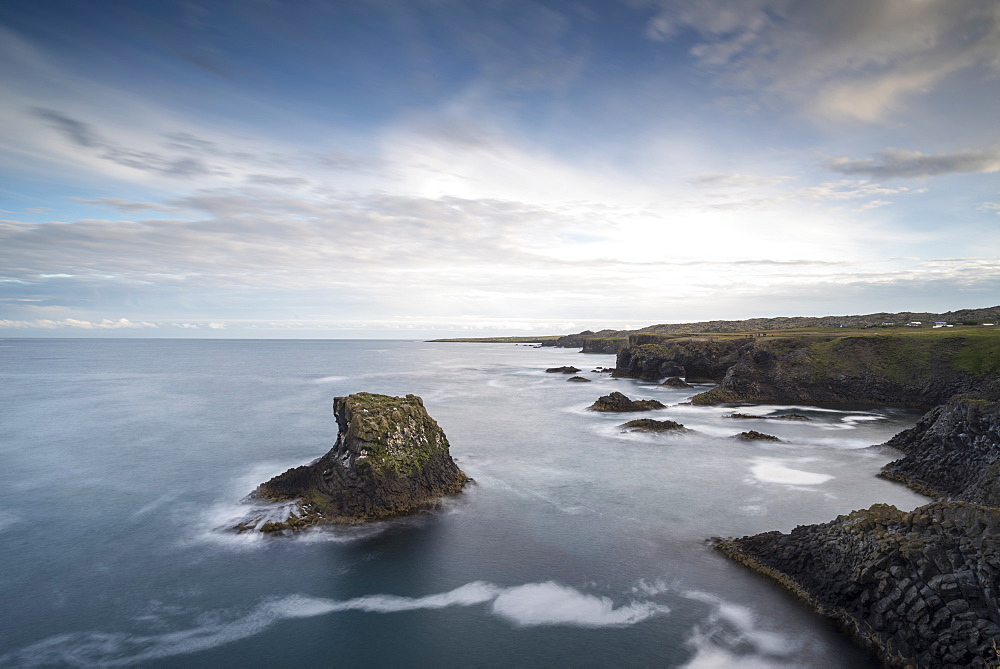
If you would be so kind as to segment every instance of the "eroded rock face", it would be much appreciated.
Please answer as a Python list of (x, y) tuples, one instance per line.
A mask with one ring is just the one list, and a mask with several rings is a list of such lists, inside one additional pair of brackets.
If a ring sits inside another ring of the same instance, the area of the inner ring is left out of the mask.
[(886, 465), (879, 476), (901, 482), (918, 491), (931, 496), (943, 496), (1000, 507), (1000, 402), (957, 395), (945, 404), (937, 407), (923, 416), (916, 426), (893, 437), (885, 444), (904, 452), (904, 457)]
[(646, 411), (665, 408), (665, 405), (656, 400), (632, 400), (620, 392), (615, 391), (606, 396), (602, 396), (589, 407), (591, 410), (605, 412), (627, 412)]
[(716, 546), (728, 557), (772, 578), (802, 598), (877, 653), (891, 666), (948, 667), (988, 667), (996, 657), (992, 642), (1000, 638), (1000, 599), (1000, 509), (961, 502), (935, 502), (906, 513), (890, 505), (878, 504), (822, 524), (796, 527), (790, 534), (774, 532), (724, 541)]
[(236, 529), (268, 531), (293, 530), (319, 523), (357, 523), (385, 518), (415, 511), (442, 496), (459, 492), (470, 479), (457, 467), (450, 454), (448, 441), (443, 431), (427, 413), (420, 398), (414, 395), (395, 397), (366, 393), (334, 398), (334, 412), (339, 430), (337, 441), (328, 453), (313, 463), (291, 469), (261, 485), (252, 496), (269, 501), (293, 501), (287, 519), (242, 525)]
[(818, 338), (781, 337), (758, 339), (740, 349), (717, 387), (691, 399), (695, 405), (728, 403), (785, 404), (867, 404), (929, 408), (946, 401), (954, 394), (975, 391), (995, 381), (997, 372), (969, 364), (968, 358), (976, 349), (977, 339), (962, 336), (931, 338), (883, 335)]

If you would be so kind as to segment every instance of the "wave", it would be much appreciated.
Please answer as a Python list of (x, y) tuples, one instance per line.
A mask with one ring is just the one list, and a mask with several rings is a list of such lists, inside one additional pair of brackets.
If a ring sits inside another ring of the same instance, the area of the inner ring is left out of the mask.
[(761, 458), (750, 469), (752, 477), (760, 482), (793, 485), (818, 485), (835, 478), (833, 475), (817, 473), (794, 469), (785, 466), (781, 461)]
[(382, 614), (492, 604), (491, 613), (521, 627), (562, 625), (580, 627), (617, 627), (635, 624), (653, 616), (669, 613), (668, 607), (650, 602), (635, 601), (616, 608), (609, 598), (590, 595), (553, 582), (533, 583), (506, 588), (482, 581), (474, 581), (447, 592), (415, 598), (381, 594), (364, 596), (342, 601), (298, 595), (266, 600), (258, 604), (247, 614), (234, 617), (231, 612), (214, 612), (199, 618), (217, 621), (188, 629), (152, 635), (94, 631), (69, 633), (51, 637), (0, 657), (0, 665), (31, 667), (57, 665), (80, 666), (127, 666), (173, 656), (194, 653), (237, 641), (262, 633), (282, 620), (308, 618), (340, 612), (355, 611)]
[(709, 604), (712, 608), (707, 618), (694, 629), (684, 645), (695, 651), (693, 657), (683, 665), (684, 669), (750, 669), (800, 666), (802, 641), (791, 636), (762, 629), (757, 622), (757, 616), (749, 607), (729, 602), (715, 595), (699, 591), (687, 591), (682, 595), (689, 599)]

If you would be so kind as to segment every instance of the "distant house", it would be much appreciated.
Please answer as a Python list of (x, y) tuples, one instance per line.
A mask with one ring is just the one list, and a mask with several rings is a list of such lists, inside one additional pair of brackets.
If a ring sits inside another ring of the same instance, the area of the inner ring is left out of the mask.
[(994, 323), (985, 323), (982, 325), (987, 326), (993, 326), (996, 324)]
[(908, 323), (905, 325), (908, 327), (918, 327), (922, 326), (922, 322), (920, 321), (912, 321)]
[(893, 322), (884, 322), (880, 324), (883, 326), (892, 326), (896, 324)]

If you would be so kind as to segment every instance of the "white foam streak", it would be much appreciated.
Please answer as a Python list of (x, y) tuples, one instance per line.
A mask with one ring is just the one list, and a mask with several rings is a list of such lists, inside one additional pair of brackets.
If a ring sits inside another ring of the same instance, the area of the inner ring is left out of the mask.
[(583, 627), (626, 626), (669, 611), (667, 607), (649, 602), (636, 602), (616, 608), (609, 598), (589, 595), (553, 582), (540, 583), (504, 588), (477, 580), (447, 592), (415, 598), (381, 594), (364, 596), (342, 601), (298, 595), (263, 601), (244, 616), (232, 618), (225, 612), (213, 612), (200, 617), (214, 622), (189, 629), (154, 635), (142, 635), (94, 631), (57, 635), (0, 657), (0, 665), (31, 667), (57, 665), (80, 666), (127, 666), (162, 658), (202, 651), (262, 633), (281, 620), (308, 618), (339, 612), (354, 611), (386, 614), (410, 611), (474, 606), (493, 602), (491, 612), (519, 626), (561, 625)]
[(836, 477), (831, 475), (811, 472), (789, 468), (777, 461), (763, 460), (751, 467), (751, 473), (754, 478), (761, 482), (791, 485), (819, 485)]
[(599, 627), (632, 625), (655, 615), (669, 612), (668, 607), (648, 602), (634, 602), (616, 609), (609, 598), (584, 594), (553, 582), (546, 582), (510, 588), (501, 593), (493, 603), (493, 612), (521, 626), (567, 625), (583, 627)]
[(791, 666), (796, 666), (790, 659), (795, 656), (801, 645), (799, 641), (778, 633), (759, 628), (756, 614), (748, 607), (726, 601), (712, 594), (696, 591), (683, 592), (685, 597), (712, 605), (712, 611), (704, 622), (698, 626), (684, 644), (696, 650), (694, 656), (684, 665), (684, 669), (752, 669)]

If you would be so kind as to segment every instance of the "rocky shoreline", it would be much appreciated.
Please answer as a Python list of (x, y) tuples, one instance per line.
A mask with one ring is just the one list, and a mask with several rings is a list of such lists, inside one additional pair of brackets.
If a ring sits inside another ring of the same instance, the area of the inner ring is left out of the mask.
[[(910, 406), (931, 409), (914, 427), (898, 434), (885, 444), (903, 452), (905, 456), (885, 466), (880, 475), (938, 500), (907, 513), (881, 503), (826, 523), (798, 527), (786, 534), (775, 532), (716, 541), (716, 548), (729, 558), (779, 583), (839, 626), (891, 667), (1000, 667), (1000, 412), (1000, 337), (993, 333), (920, 334), (722, 337), (633, 335), (618, 353), (614, 376), (655, 380), (673, 376), (716, 381), (719, 386), (690, 399), (697, 405), (784, 404), (850, 404)], [(768, 438), (751, 431), (742, 438)]]

